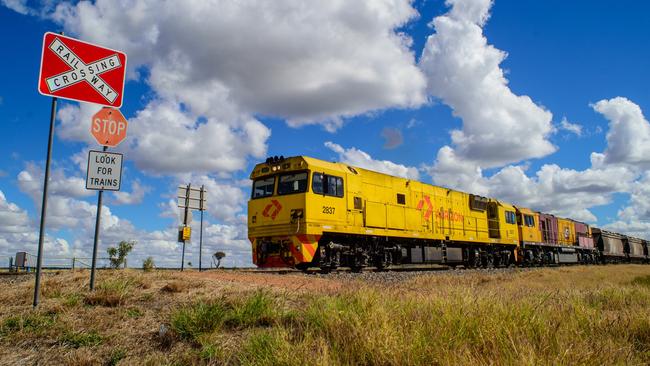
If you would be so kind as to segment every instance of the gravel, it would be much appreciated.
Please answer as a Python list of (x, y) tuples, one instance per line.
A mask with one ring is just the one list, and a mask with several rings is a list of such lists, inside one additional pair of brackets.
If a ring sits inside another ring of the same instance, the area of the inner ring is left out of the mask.
[(380, 271), (368, 270), (358, 273), (351, 272), (346, 270), (340, 270), (326, 274), (316, 272), (303, 275), (305, 276), (321, 278), (333, 280), (350, 281), (356, 280), (373, 283), (384, 283), (389, 284), (402, 282), (417, 277), (425, 275), (449, 275), (462, 276), (472, 274), (492, 274), (535, 270), (535, 268), (520, 268), (516, 267), (504, 268), (478, 269), (448, 269), (445, 267), (436, 267), (431, 269), (407, 270), (401, 269)]

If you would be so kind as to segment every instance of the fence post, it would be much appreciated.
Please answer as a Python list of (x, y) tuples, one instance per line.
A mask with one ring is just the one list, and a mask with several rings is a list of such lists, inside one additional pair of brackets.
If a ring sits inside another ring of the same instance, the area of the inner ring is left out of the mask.
[(13, 257), (9, 257), (9, 272), (13, 272)]
[(124, 267), (122, 268), (126, 269), (127, 267), (127, 258), (124, 258)]
[(72, 260), (72, 271), (76, 270), (75, 269), (75, 259), (77, 258), (73, 257)]

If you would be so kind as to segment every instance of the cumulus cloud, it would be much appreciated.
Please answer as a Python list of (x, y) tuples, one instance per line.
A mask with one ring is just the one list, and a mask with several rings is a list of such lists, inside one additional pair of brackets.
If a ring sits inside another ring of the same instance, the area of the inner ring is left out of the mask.
[[(254, 118), (243, 115), (233, 115), (231, 119), (223, 120), (215, 117), (205, 118), (183, 108), (183, 105), (173, 101), (159, 99), (151, 102), (130, 119), (126, 139), (115, 150), (125, 153), (125, 160), (134, 162), (138, 168), (154, 175), (189, 173), (194, 172), (215, 172), (226, 173), (240, 170), (246, 163), (248, 157), (262, 158), (266, 153), (266, 143), (270, 135), (270, 130), (260, 122)], [(60, 121), (59, 135), (63, 140), (82, 141), (96, 147), (97, 143), (90, 133), (91, 117), (99, 108), (82, 104), (82, 106), (66, 105), (57, 113)], [(73, 156), (73, 161), (85, 170), (87, 150)]]
[(27, 0), (2, 0), (1, 3), (4, 6), (18, 13), (25, 15), (33, 14), (34, 10), (27, 6)]
[(385, 160), (375, 160), (370, 155), (363, 151), (353, 148), (346, 149), (335, 143), (326, 141), (325, 146), (339, 155), (339, 160), (348, 164), (366, 169), (415, 180), (419, 180), (419, 173), (418, 169), (414, 167), (410, 167)]
[[(36, 222), (29, 218), (27, 211), (20, 207), (16, 204), (8, 201), (4, 193), (0, 190), (0, 221), (3, 225), (0, 225), (0, 256), (13, 257), (17, 251), (26, 251), (32, 254), (36, 254), (37, 250), (38, 236)], [(59, 256), (71, 254), (71, 250), (67, 241), (63, 239), (46, 235), (44, 239), (44, 251), (50, 255)]]
[[(195, 181), (200, 184), (204, 184), (210, 193), (208, 202), (213, 202), (208, 207), (205, 223), (204, 242), (204, 265), (210, 265), (209, 257), (214, 251), (221, 250), (227, 253), (230, 265), (245, 266), (251, 264), (250, 245), (247, 241), (245, 216), (239, 215), (242, 209), (243, 193), (238, 187), (229, 186), (226, 182), (218, 182), (206, 177), (197, 177)], [(97, 210), (97, 206), (86, 201), (72, 191), (52, 189), (48, 200), (47, 227), (48, 231), (71, 229), (72, 242), (58, 237), (46, 237), (45, 248), (48, 258), (45, 264), (60, 264), (53, 258), (90, 257), (92, 253), (92, 241)], [(159, 266), (180, 266), (181, 247), (177, 242), (177, 220), (163, 230), (148, 231), (136, 228), (131, 222), (114, 214), (109, 205), (103, 205), (100, 238), (100, 257), (104, 256), (106, 248), (125, 240), (138, 242), (129, 258), (129, 266), (139, 266), (142, 260), (150, 255)], [(38, 236), (34, 221), (29, 218), (26, 211), (7, 201), (4, 195), (0, 190), (0, 221), (4, 223), (0, 228), (0, 254), (12, 255), (16, 251), (24, 250), (35, 253)], [(35, 206), (39, 207), (41, 198), (43, 173), (31, 163), (18, 176), (19, 188), (33, 199)], [(193, 244), (198, 244), (198, 214), (191, 225), (194, 229), (194, 237), (192, 245), (187, 246), (186, 258), (195, 263), (198, 259), (198, 249)], [(122, 197), (122, 201), (134, 200), (135, 192), (143, 190), (138, 185), (134, 184), (130, 197), (126, 198)], [(63, 181), (72, 180), (62, 172), (59, 179)], [(224, 219), (225, 223), (218, 224), (211, 222), (215, 218)], [(175, 200), (170, 202), (176, 213)]]
[(151, 187), (144, 185), (138, 180), (134, 180), (131, 185), (131, 192), (123, 191), (125, 190), (112, 192), (114, 198), (113, 203), (120, 205), (128, 205), (139, 204), (143, 201), (145, 194), (151, 191)]
[(140, 169), (158, 174), (168, 173), (222, 171), (229, 172), (239, 170), (246, 165), (246, 156), (263, 157), (266, 152), (266, 141), (270, 135), (270, 130), (254, 118), (243, 118), (236, 127), (231, 127), (230, 122), (211, 118), (200, 120), (183, 110), (179, 104), (166, 102), (153, 102), (131, 119), (130, 139), (127, 143), (129, 156)]
[(355, 1), (332, 1), (313, 3), (307, 6), (291, 1), (206, 2), (196, 1), (185, 3), (181, 12), (177, 2), (144, 0), (122, 3), (100, 0), (94, 3), (84, 2), (59, 4), (51, 15), (52, 19), (63, 24), (66, 30), (85, 39), (126, 51), (130, 58), (131, 75), (135, 77), (140, 66), (148, 66), (151, 72), (150, 83), (159, 94), (173, 97), (201, 114), (221, 107), (213, 101), (227, 100), (233, 105), (227, 109), (286, 118), (293, 127), (310, 123), (323, 123), (335, 129), (341, 118), (391, 107), (414, 107), (425, 102), (425, 78), (415, 64), (413, 53), (409, 49), (411, 39), (397, 30), (419, 15), (408, 0)]
[(434, 183), (443, 186), (475, 193), (475, 194), (488, 195), (488, 190), (484, 181), (481, 168), (473, 161), (467, 160), (457, 156), (455, 150), (448, 146), (444, 146), (438, 152), (435, 164), (427, 169), (432, 178)]
[(638, 168), (646, 168), (650, 167), (650, 124), (644, 116), (639, 106), (626, 98), (621, 97), (618, 97), (607, 100), (602, 100), (592, 105), (593, 109), (604, 116), (609, 121), (609, 129), (606, 136), (607, 142), (607, 147), (602, 154), (592, 155), (592, 160), (598, 163), (605, 164), (624, 164)]
[(607, 169), (588, 169), (581, 171), (570, 169), (562, 168), (554, 164), (545, 164), (532, 177), (528, 177), (520, 166), (508, 166), (491, 177), (485, 179), (484, 183), (488, 190), (490, 195), (521, 206), (530, 207), (537, 210), (592, 223), (596, 222), (597, 218), (589, 209), (593, 207), (607, 204), (611, 202), (613, 193), (626, 191), (630, 181), (634, 179), (634, 174), (627, 169), (620, 167), (611, 167)]
[(89, 103), (71, 104), (67, 103), (58, 109), (57, 114), (57, 119), (59, 123), (56, 130), (58, 137), (66, 141), (80, 141), (92, 146), (98, 146), (96, 141), (90, 132), (92, 116), (100, 110), (101, 106)]
[(454, 114), (463, 120), (462, 129), (451, 131), (454, 155), (460, 159), (475, 162), (483, 168), (496, 167), (532, 158), (539, 158), (554, 152), (557, 148), (547, 139), (553, 130), (551, 113), (525, 95), (516, 95), (510, 89), (500, 64), (506, 57), (506, 53), (489, 44), (483, 33), (482, 27), (488, 18), (492, 0), (450, 0), (446, 3), (452, 7), (450, 11), (433, 19), (432, 24), (436, 32), (429, 36), (421, 57), (420, 66), (428, 78), (428, 92), (452, 108)]
[[(55, 195), (67, 197), (88, 197), (94, 195), (94, 191), (87, 190), (85, 187), (85, 178), (78, 176), (67, 176), (63, 168), (56, 168), (51, 170), (49, 185), (49, 193)], [(43, 186), (43, 173), (42, 169), (32, 162), (27, 162), (25, 168), (18, 175), (18, 183), (23, 192), (28, 193), (33, 200), (37, 201), (41, 198)]]

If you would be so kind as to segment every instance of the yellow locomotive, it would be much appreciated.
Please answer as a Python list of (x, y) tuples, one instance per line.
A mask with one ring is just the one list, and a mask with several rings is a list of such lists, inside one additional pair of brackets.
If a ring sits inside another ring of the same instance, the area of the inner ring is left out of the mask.
[(382, 268), (392, 265), (437, 263), (470, 267), (506, 266), (511, 264), (538, 265), (573, 263), (650, 262), (650, 244), (644, 240), (593, 228), (583, 223), (513, 205), (497, 200), (351, 166), (343, 163), (334, 163), (299, 155), (288, 159), (275, 157), (255, 166), (250, 178), (253, 182), (251, 198), (248, 205), (248, 235), (252, 244), (253, 260), (258, 267), (292, 267), (302, 269), (319, 266), (325, 272), (341, 266), (357, 270), (367, 266)]
[(347, 165), (300, 156), (288, 158), (271, 158), (255, 167), (250, 177), (253, 181), (252, 196), (248, 204), (249, 236), (253, 250), (253, 262), (260, 267), (287, 267), (305, 268), (313, 266), (326, 270), (342, 266), (358, 269), (368, 266), (383, 267), (393, 264), (443, 263), (482, 266), (511, 264), (516, 260), (519, 237), (516, 208), (504, 202)]

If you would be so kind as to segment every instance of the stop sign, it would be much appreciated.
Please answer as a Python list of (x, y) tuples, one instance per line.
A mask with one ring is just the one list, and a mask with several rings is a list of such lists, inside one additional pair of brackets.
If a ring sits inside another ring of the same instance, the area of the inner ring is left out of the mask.
[(104, 107), (92, 117), (91, 129), (91, 133), (100, 145), (115, 147), (125, 139), (128, 123), (126, 119), (119, 110), (107, 107)]

